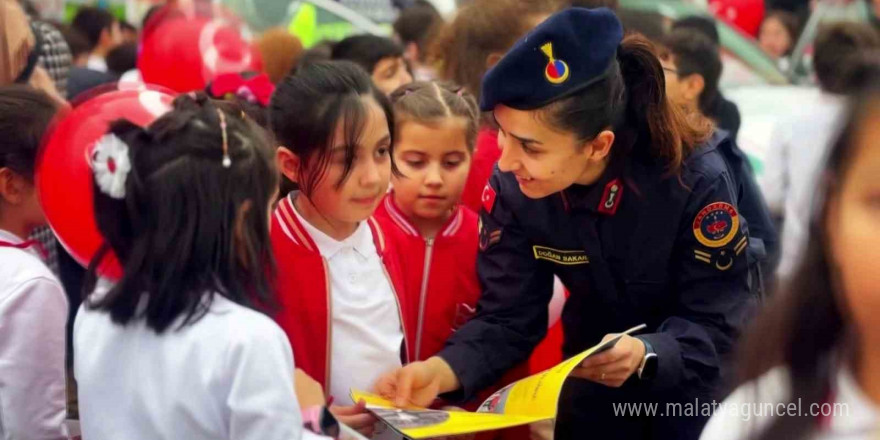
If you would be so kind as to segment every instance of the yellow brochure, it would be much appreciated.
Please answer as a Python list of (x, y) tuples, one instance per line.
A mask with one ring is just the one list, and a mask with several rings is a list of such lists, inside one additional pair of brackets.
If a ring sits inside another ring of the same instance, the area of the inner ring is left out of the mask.
[(411, 439), (419, 439), (466, 434), (507, 428), (555, 418), (557, 414), (557, 407), (563, 384), (573, 370), (586, 359), (613, 347), (623, 335), (628, 335), (639, 331), (647, 327), (643, 324), (632, 328), (603, 343), (597, 345), (545, 371), (520, 380), (509, 385), (490, 396), (480, 407), (477, 412), (434, 410), (414, 407), (396, 408), (393, 403), (379, 396), (356, 390), (351, 390), (352, 399), (356, 402), (363, 399), (370, 411), (394, 430)]

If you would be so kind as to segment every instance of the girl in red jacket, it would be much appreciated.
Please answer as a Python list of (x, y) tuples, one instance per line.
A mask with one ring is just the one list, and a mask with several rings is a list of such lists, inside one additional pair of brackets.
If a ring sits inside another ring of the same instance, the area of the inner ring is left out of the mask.
[[(414, 360), (424, 360), (440, 351), (451, 334), (474, 314), (481, 290), (476, 273), (476, 258), (479, 244), (478, 217), (472, 210), (460, 204), (478, 131), (478, 109), (474, 97), (458, 86), (433, 82), (416, 82), (398, 89), (391, 96), (395, 117), (394, 161), (401, 173), (392, 178), (393, 187), (374, 215), (398, 248), (396, 252), (404, 275), (404, 288), (410, 315), (415, 317)], [(515, 376), (504, 378), (503, 385), (525, 376), (522, 369)], [(481, 401), (476, 401), (469, 408), (474, 410)]]
[(413, 342), (407, 332), (411, 327), (401, 276), (391, 245), (371, 216), (387, 191), (390, 176), (395, 169), (391, 159), (393, 126), (392, 110), (386, 97), (374, 87), (368, 75), (357, 66), (348, 62), (322, 62), (307, 66), (278, 85), (270, 104), (270, 124), (279, 145), (276, 158), (282, 174), (298, 187), (280, 200), (272, 217), (271, 239), (278, 266), (276, 285), (281, 306), (275, 317), (289, 338), (299, 367), (324, 386), (325, 392), (339, 404), (329, 407), (339, 420), (369, 437), (377, 420), (367, 413), (362, 402), (353, 403), (348, 392), (352, 388), (369, 390), (378, 376), (411, 359)]

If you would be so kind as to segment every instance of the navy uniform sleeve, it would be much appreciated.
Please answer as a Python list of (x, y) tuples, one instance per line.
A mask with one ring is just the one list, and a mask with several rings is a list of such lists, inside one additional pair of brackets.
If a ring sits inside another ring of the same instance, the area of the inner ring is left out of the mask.
[(704, 178), (697, 181), (690, 196), (674, 248), (674, 261), (671, 266), (673, 286), (678, 298), (673, 314), (659, 325), (655, 333), (638, 336), (649, 343), (658, 356), (658, 369), (652, 384), (654, 390), (660, 392), (677, 389), (706, 390), (713, 388), (713, 383), (724, 378), (724, 365), (735, 341), (754, 309), (755, 302), (749, 290), (749, 273), (746, 252), (748, 245), (748, 229), (744, 218), (737, 212), (731, 181), (725, 173), (710, 178)]
[(477, 270), (483, 291), (478, 304), (477, 315), (454, 333), (439, 355), (452, 367), (462, 386), (460, 390), (444, 397), (449, 400), (460, 401), (468, 399), (480, 390), (494, 383), (511, 368), (526, 360), (547, 332), (549, 302), (552, 296), (553, 280), (551, 271), (531, 255), (531, 245), (505, 198), (505, 193), (519, 195), (515, 182), (507, 181), (496, 171), (483, 193), (483, 207), (480, 214), (480, 250), (477, 260)]

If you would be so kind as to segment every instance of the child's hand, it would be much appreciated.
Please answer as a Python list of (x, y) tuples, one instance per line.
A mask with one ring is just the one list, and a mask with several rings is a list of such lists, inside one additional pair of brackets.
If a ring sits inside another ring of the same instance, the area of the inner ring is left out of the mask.
[(301, 408), (309, 408), (315, 406), (323, 406), (326, 401), (323, 390), (320, 384), (309, 376), (302, 370), (298, 368), (295, 371), (295, 392), (298, 401)]
[(366, 410), (366, 402), (363, 399), (353, 406), (341, 406), (331, 405), (329, 410), (339, 422), (357, 431), (362, 435), (368, 437), (372, 436), (378, 419)]

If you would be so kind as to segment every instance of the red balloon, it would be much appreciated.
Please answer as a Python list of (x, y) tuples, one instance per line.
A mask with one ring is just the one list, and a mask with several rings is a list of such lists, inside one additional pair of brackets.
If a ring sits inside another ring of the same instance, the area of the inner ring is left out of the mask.
[(261, 70), (262, 63), (258, 53), (249, 42), (244, 40), (238, 28), (223, 21), (200, 17), (191, 18), (180, 15), (161, 20), (150, 33), (144, 36), (138, 62), (138, 66), (146, 83), (162, 85), (178, 92), (187, 92), (197, 90), (203, 90), (208, 83), (219, 74)]
[[(79, 104), (54, 124), (41, 150), (37, 164), (36, 181), (41, 204), (50, 225), (61, 243), (79, 264), (87, 266), (104, 241), (98, 230), (93, 211), (93, 175), (90, 163), (95, 142), (107, 132), (110, 123), (118, 119), (124, 118), (138, 125), (146, 126), (171, 109), (172, 95), (158, 89), (141, 87), (106, 92)], [(103, 276), (118, 280), (123, 270), (114, 255), (108, 255), (97, 270)]]
[(738, 28), (751, 36), (756, 37), (765, 12), (764, 0), (710, 0), (709, 7), (716, 17)]

